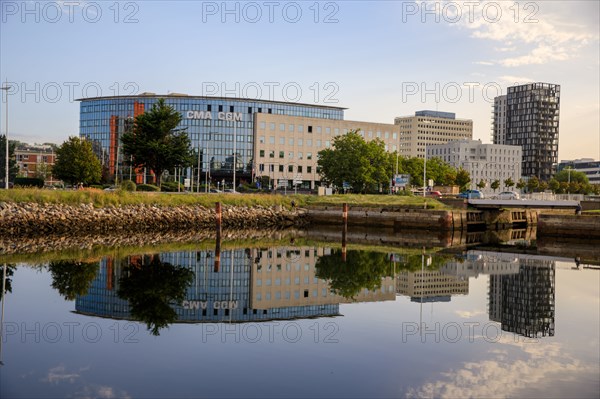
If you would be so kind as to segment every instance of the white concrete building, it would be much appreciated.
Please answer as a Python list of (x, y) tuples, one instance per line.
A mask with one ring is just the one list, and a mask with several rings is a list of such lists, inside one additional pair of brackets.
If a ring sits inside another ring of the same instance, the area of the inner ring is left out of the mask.
[(396, 117), (394, 123), (400, 128), (399, 133), (399, 155), (406, 157), (415, 157), (424, 158), (425, 154), (425, 147), (435, 144), (442, 144), (453, 140), (468, 139), (472, 139), (473, 135), (473, 121), (469, 119), (456, 119), (455, 113), (428, 110), (416, 111), (414, 116)]
[(520, 180), (521, 174), (522, 148), (518, 146), (491, 144), (484, 144), (479, 140), (458, 140), (443, 144), (427, 145), (427, 159), (440, 158), (456, 168), (462, 168), (468, 171), (471, 177), (470, 189), (477, 189), (477, 184), (482, 180), (486, 182), (486, 186), (482, 191), (488, 194), (494, 194), (491, 185), (494, 180), (499, 180), (500, 185), (495, 193), (507, 190), (515, 190), (514, 186), (510, 188), (505, 186), (504, 181), (510, 177), (515, 184)]

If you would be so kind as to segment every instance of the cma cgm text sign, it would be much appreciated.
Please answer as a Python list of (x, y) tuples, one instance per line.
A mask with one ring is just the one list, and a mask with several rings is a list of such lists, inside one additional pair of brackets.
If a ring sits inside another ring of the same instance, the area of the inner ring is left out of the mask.
[[(184, 113), (187, 119), (196, 119), (205, 120), (207, 119), (212, 120), (213, 116), (211, 111), (192, 111), (190, 110)], [(236, 112), (218, 112), (216, 117), (220, 120), (231, 121), (242, 121), (242, 113), (240, 112), (234, 113)]]

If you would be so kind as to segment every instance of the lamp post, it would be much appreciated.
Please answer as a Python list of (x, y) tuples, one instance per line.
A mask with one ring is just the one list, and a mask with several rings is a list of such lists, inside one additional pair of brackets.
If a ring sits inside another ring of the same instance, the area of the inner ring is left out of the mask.
[(236, 162), (236, 144), (237, 140), (236, 133), (236, 122), (234, 119), (233, 124), (233, 163), (232, 161), (233, 169), (233, 187), (232, 187), (234, 194), (236, 191)]
[(426, 179), (426, 174), (427, 158), (427, 154), (426, 143), (425, 143), (424, 162), (423, 181), (423, 196), (425, 199), (426, 195), (426, 188), (427, 184)]
[(9, 146), (8, 123), (8, 91), (11, 87), (5, 81), (5, 86), (0, 88), (2, 90), (6, 90), (6, 96), (5, 117), (5, 189), (9, 189)]

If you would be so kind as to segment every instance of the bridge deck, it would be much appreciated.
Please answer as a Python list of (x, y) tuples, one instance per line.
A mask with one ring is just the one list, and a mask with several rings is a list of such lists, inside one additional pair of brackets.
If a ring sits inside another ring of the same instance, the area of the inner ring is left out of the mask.
[(518, 208), (539, 208), (562, 209), (575, 209), (578, 205), (580, 201), (570, 200), (556, 200), (552, 201), (546, 200), (509, 200), (487, 199), (469, 199), (468, 204), (473, 207), (480, 209)]

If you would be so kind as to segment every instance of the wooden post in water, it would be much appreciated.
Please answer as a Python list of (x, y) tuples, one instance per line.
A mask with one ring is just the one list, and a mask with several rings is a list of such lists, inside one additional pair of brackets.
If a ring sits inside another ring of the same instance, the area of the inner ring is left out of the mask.
[(344, 202), (343, 207), (343, 220), (342, 241), (342, 262), (346, 262), (347, 257), (346, 240), (347, 232), (348, 210), (348, 204)]
[(220, 202), (217, 202), (215, 208), (216, 216), (215, 214), (216, 228), (216, 242), (215, 253), (214, 272), (219, 272), (220, 267), (221, 247), (222, 220), (222, 207)]

